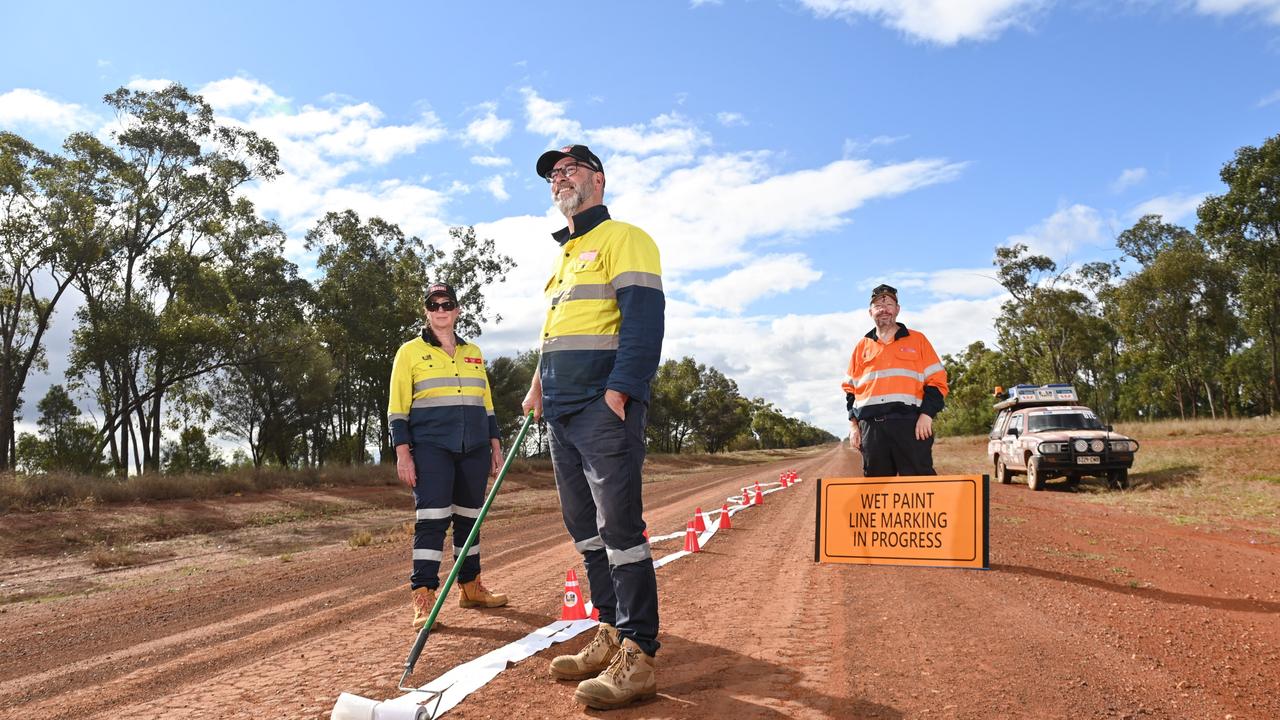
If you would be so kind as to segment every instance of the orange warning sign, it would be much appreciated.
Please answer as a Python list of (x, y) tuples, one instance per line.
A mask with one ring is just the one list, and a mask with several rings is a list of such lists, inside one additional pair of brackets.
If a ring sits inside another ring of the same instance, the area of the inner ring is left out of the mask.
[(815, 561), (824, 562), (988, 568), (988, 476), (972, 475), (819, 479), (817, 483), (817, 522), (815, 536)]

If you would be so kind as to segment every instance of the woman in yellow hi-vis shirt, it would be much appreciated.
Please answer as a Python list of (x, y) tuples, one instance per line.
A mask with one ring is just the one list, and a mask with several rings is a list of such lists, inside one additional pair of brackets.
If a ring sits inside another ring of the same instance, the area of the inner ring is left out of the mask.
[[(398, 478), (413, 490), (416, 510), (411, 588), (414, 612), (413, 627), (419, 630), (425, 623), (436, 600), (445, 531), (452, 523), (455, 558), (462, 548), (484, 503), (487, 479), (498, 472), (502, 456), (499, 433), (483, 358), (479, 347), (455, 335), (454, 328), (460, 312), (455, 291), (448, 284), (436, 283), (427, 288), (424, 313), (427, 322), (420, 336), (400, 346), (392, 368), (388, 413), (392, 443), (396, 453)], [(490, 592), (480, 581), (480, 543), (477, 537), (459, 571), (461, 608), (498, 607), (507, 604), (507, 596)]]

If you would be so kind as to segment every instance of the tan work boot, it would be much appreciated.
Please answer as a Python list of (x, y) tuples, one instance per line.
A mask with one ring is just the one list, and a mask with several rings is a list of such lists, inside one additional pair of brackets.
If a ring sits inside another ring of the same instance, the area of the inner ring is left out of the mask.
[(508, 601), (507, 595), (493, 593), (483, 586), (478, 576), (474, 581), (460, 583), (460, 589), (459, 606), (463, 608), (473, 608), (480, 607), (491, 608), (505, 606)]
[(605, 710), (621, 707), (630, 703), (655, 696), (657, 692), (655, 658), (644, 653), (634, 641), (625, 639), (610, 665), (597, 677), (585, 680), (579, 684), (575, 693), (575, 700), (592, 708)]
[[(421, 587), (412, 590), (412, 601), (414, 612), (412, 626), (414, 630), (419, 630), (425, 625), (436, 602), (436, 590), (425, 587)], [(432, 628), (434, 630), (440, 629), (444, 625), (437, 619)]]
[(595, 637), (578, 654), (557, 656), (550, 663), (551, 674), (558, 679), (579, 680), (597, 675), (608, 666), (620, 649), (620, 635), (614, 626), (601, 622), (598, 627)]

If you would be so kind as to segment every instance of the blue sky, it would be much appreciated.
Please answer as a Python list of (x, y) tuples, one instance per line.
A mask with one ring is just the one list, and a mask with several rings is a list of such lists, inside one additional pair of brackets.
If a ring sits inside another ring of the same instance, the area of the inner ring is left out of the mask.
[[(301, 236), (323, 212), (350, 207), (440, 243), (449, 226), (472, 224), (518, 262), (492, 300), (505, 319), (478, 338), (489, 357), (534, 346), (542, 311), (539, 294), (554, 258), (549, 233), (563, 225), (532, 165), (541, 150), (586, 141), (605, 161), (611, 213), (651, 232), (662, 251), (669, 305), (665, 357), (692, 355), (737, 379), (743, 391), (841, 435), (846, 428), (840, 384), (853, 342), (871, 326), (865, 312), (868, 289), (885, 280), (900, 287), (904, 322), (927, 333), (942, 354), (994, 336), (992, 321), (1003, 299), (990, 264), (995, 246), (1023, 241), (1064, 265), (1117, 257), (1113, 238), (1147, 211), (1191, 227), (1199, 199), (1223, 191), (1217, 172), (1240, 145), (1257, 145), (1280, 129), (1280, 0), (971, 0), (726, 0), (718, 2), (277, 3), (8, 3), (1, 12), (10, 31), (0, 49), (0, 125), (52, 148), (71, 130), (106, 131), (114, 120), (99, 99), (120, 85), (148, 88), (175, 80), (203, 93), (225, 121), (251, 127), (280, 144), (285, 175), (247, 193), (289, 232), (291, 259), (308, 268)], [(26, 395), (29, 408), (62, 373), (72, 307), (66, 307), (50, 345), (50, 375), (34, 379)]]

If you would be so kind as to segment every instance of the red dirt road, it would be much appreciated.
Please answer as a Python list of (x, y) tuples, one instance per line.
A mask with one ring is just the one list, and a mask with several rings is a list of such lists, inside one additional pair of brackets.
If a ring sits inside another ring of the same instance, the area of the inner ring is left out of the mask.
[[(1233, 532), (1202, 533), (1056, 492), (1032, 493), (1025, 485), (991, 486), (991, 571), (813, 564), (814, 478), (858, 475), (856, 454), (837, 446), (806, 459), (680, 475), (646, 486), (647, 519), (654, 535), (682, 529), (695, 507), (714, 508), (741, 486), (794, 467), (807, 482), (767, 497), (764, 505), (744, 512), (702, 552), (659, 569), (662, 624), (658, 698), (611, 714), (584, 710), (572, 701), (573, 684), (552, 681), (545, 666), (549, 657), (584, 645), (590, 632), (510, 668), (445, 716), (463, 718), (733, 718), (1280, 718), (1280, 546)], [(47, 602), (10, 604), (0, 612), (0, 716), (18, 718), (326, 718), (340, 691), (391, 698), (412, 638), (407, 610), (407, 544), (354, 548), (332, 544), (279, 561), (216, 563), (199, 571), (146, 575), (104, 591)], [(523, 636), (557, 617), (565, 570), (579, 563), (555, 511), (492, 519), (483, 532), (486, 583), (512, 597), (510, 607), (480, 613), (448, 604), (413, 677), (422, 684), (453, 666)], [(655, 557), (681, 549), (674, 539), (655, 546)]]

